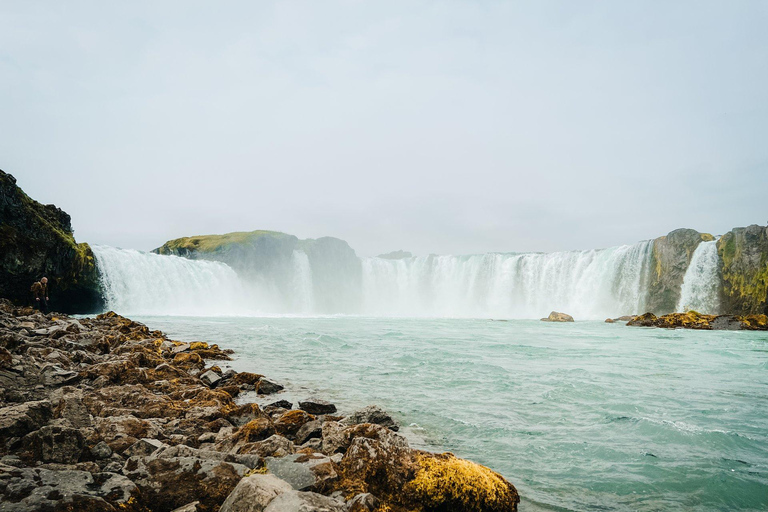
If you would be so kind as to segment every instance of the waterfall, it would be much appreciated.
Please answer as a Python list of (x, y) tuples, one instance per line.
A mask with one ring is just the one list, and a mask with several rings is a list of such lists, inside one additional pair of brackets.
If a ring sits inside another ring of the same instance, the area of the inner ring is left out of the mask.
[(551, 253), (489, 254), (463, 256), (437, 255), (399, 259), (361, 258), (357, 266), (340, 264), (333, 251), (320, 258), (299, 250), (263, 261), (254, 259), (255, 272), (238, 274), (225, 263), (153, 254), (102, 246), (93, 246), (108, 307), (120, 313), (131, 314), (214, 316), (231, 315), (344, 313), (380, 316), (448, 316), (490, 318), (539, 318), (554, 310), (563, 311), (579, 319), (600, 319), (645, 311), (652, 241), (607, 249)]
[(552, 253), (492, 254), (465, 256), (431, 256), (400, 259), (367, 258), (363, 260), (363, 289), (364, 311), (369, 314), (435, 316), (461, 316), (537, 318), (555, 310), (566, 312), (580, 319), (602, 319), (607, 317), (638, 313), (644, 311), (647, 292), (649, 263), (652, 249), (652, 240), (608, 249)]
[(692, 256), (691, 261), (685, 274), (681, 288), (681, 294), (677, 309), (678, 313), (692, 310), (706, 314), (719, 314), (719, 290), (718, 267), (717, 240), (705, 242), (701, 242), (697, 247)]
[(102, 289), (105, 296), (107, 308), (123, 314), (211, 316), (245, 314), (249, 311), (249, 297), (235, 272), (224, 263), (192, 260), (174, 256), (164, 256), (132, 250), (125, 250), (112, 247), (93, 245), (93, 249), (101, 279)]
[(293, 295), (296, 299), (297, 313), (309, 313), (313, 312), (314, 298), (314, 294), (312, 276), (312, 272), (308, 256), (304, 251), (294, 250), (291, 257), (293, 269)]

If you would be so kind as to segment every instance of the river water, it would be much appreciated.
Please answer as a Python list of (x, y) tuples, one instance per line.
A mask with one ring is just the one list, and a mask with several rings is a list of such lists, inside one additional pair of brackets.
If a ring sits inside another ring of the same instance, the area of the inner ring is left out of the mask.
[(133, 316), (151, 328), (163, 330), (175, 339), (208, 341), (237, 351), (232, 368), (262, 373), (286, 385), (289, 399), (317, 394), (336, 403), (343, 413), (375, 402), (397, 417), (416, 446), (435, 451), (448, 451), (491, 467), (513, 482), (524, 498), (520, 510), (627, 510), (768, 510), (768, 333), (647, 329), (592, 321), (558, 324), (529, 320), (498, 321), (465, 319), (395, 318), (345, 316), (205, 317)]

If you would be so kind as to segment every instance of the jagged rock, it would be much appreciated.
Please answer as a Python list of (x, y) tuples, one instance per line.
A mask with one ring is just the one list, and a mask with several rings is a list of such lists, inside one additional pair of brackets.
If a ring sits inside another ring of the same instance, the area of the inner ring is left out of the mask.
[(325, 400), (311, 398), (299, 402), (299, 408), (309, 413), (314, 415), (333, 414), (337, 410), (335, 405)]
[(257, 392), (260, 394), (273, 394), (284, 389), (283, 386), (272, 381), (263, 378), (258, 381)]
[(552, 322), (574, 322), (573, 317), (567, 314), (559, 312), (552, 311), (547, 318), (542, 318), (541, 321)]
[(107, 459), (112, 456), (112, 451), (108, 444), (103, 441), (100, 441), (90, 449), (91, 454), (94, 458), (98, 460)]
[(301, 426), (294, 436), (294, 439), (297, 444), (302, 445), (312, 438), (322, 438), (322, 422), (318, 420), (313, 421), (310, 421)]
[(278, 400), (267, 405), (264, 407), (281, 408), (289, 410), (293, 409), (293, 404), (290, 402), (286, 400)]
[(146, 458), (136, 457), (129, 458), (121, 471), (136, 484), (140, 490), (144, 502), (153, 504), (153, 508), (161, 510), (171, 510), (189, 503), (190, 499), (200, 501), (201, 505), (207, 509), (217, 506), (222, 503), (249, 469), (246, 465), (195, 456), (179, 457), (150, 456)]
[(222, 505), (219, 512), (262, 512), (269, 504), (276, 497), (283, 493), (292, 491), (294, 489), (288, 483), (271, 474), (255, 474), (244, 478), (239, 482), (235, 488)]
[(400, 427), (396, 421), (387, 413), (375, 404), (354, 412), (339, 422), (344, 425), (353, 425), (365, 423), (371, 423), (380, 425), (388, 428), (394, 431), (398, 431)]
[(277, 432), (278, 433), (290, 439), (292, 439), (303, 425), (316, 419), (314, 416), (302, 410), (292, 410), (283, 414), (275, 421), (274, 425)]
[(71, 470), (56, 471), (39, 468), (0, 468), (0, 508), (3, 512), (60, 511), (95, 512), (120, 510), (130, 512), (139, 512), (144, 509), (135, 501), (138, 493), (136, 485), (124, 476), (111, 473), (92, 473), (87, 471)]
[(23, 443), (24, 449), (31, 455), (32, 459), (47, 462), (55, 462), (65, 464), (73, 464), (79, 461), (84, 448), (84, 439), (82, 433), (77, 429), (66, 427), (47, 425), (40, 429), (25, 436)]
[(210, 369), (209, 371), (203, 373), (200, 378), (206, 385), (214, 389), (222, 379), (220, 375)]
[(42, 367), (41, 374), (44, 386), (59, 386), (77, 381), (80, 378), (77, 372), (66, 370), (57, 365), (49, 364)]
[(274, 475), (290, 484), (295, 490), (309, 490), (313, 488), (323, 479), (335, 477), (335, 472), (329, 473), (328, 468), (320, 468), (321, 472), (314, 469), (319, 466), (330, 465), (330, 460), (327, 456), (318, 453), (314, 454), (297, 453), (295, 454), (279, 458), (269, 457), (265, 459), (267, 470)]
[(294, 444), (289, 440), (281, 435), (275, 434), (261, 441), (243, 444), (238, 450), (238, 453), (247, 453), (256, 454), (262, 457), (283, 457), (295, 453), (296, 449)]
[(42, 401), (33, 401), (7, 407), (0, 409), (0, 443), (14, 437), (21, 437), (33, 431), (38, 429), (52, 419), (52, 407), (49, 401), (46, 400)]
[(264, 510), (264, 512), (345, 512), (345, 504), (339, 501), (313, 492), (290, 491), (284, 493), (273, 499), (270, 503)]
[(126, 457), (139, 456), (148, 456), (158, 450), (167, 446), (159, 440), (148, 438), (142, 438), (128, 448), (123, 452)]

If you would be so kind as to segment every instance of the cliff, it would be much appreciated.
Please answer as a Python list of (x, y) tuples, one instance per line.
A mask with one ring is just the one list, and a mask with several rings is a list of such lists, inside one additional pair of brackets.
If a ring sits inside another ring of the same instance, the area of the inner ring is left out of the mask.
[(665, 314), (674, 312), (680, 297), (681, 288), (685, 274), (695, 250), (701, 241), (710, 241), (715, 238), (709, 233), (700, 233), (696, 230), (683, 228), (672, 231), (667, 235), (655, 239), (653, 243), (653, 250), (651, 258), (651, 268), (647, 307), (648, 311), (658, 314)]
[(0, 296), (7, 297), (17, 304), (27, 303), (31, 300), (30, 285), (45, 275), (49, 280), (50, 307), (54, 310), (72, 313), (90, 312), (100, 309), (103, 303), (99, 289), (98, 276), (92, 252), (88, 245), (75, 243), (70, 216), (54, 205), (43, 205), (33, 200), (18, 187), (14, 177), (0, 170)]
[[(194, 259), (212, 260), (226, 263), (247, 280), (274, 291), (291, 290), (304, 285), (310, 286), (314, 310), (320, 312), (352, 311), (360, 304), (362, 271), (361, 263), (355, 252), (345, 241), (331, 237), (302, 240), (295, 236), (279, 232), (261, 230), (249, 232), (237, 232), (220, 235), (206, 235), (185, 237), (169, 241), (153, 251), (158, 254), (173, 255)], [(298, 298), (286, 294), (283, 298), (286, 308), (299, 311), (302, 305), (291, 303)], [(304, 272), (309, 283), (299, 283), (295, 280)]]
[(735, 228), (721, 237), (717, 244), (723, 284), (721, 301), (723, 310), (740, 314), (768, 314), (768, 227), (753, 225), (747, 227)]

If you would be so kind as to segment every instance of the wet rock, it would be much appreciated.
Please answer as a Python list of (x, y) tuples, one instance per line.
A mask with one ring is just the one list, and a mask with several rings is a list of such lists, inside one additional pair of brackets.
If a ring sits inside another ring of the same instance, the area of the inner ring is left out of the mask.
[(257, 390), (258, 394), (265, 394), (267, 395), (276, 393), (284, 389), (283, 386), (267, 379), (261, 378), (258, 383)]
[(240, 481), (221, 507), (219, 512), (262, 512), (269, 504), (272, 500), (281, 494), (294, 490), (288, 483), (271, 474), (255, 474), (244, 478)]
[(567, 314), (559, 312), (552, 311), (547, 318), (542, 318), (541, 321), (550, 322), (574, 322), (573, 317)]
[(396, 421), (391, 416), (378, 406), (372, 405), (354, 412), (339, 422), (344, 425), (353, 425), (365, 423), (369, 423), (381, 425), (394, 431), (398, 431), (400, 427)]
[(299, 402), (299, 408), (309, 413), (314, 415), (333, 414), (337, 410), (335, 405), (327, 401), (315, 398), (311, 398)]
[(265, 407), (280, 408), (287, 409), (285, 410), (290, 410), (293, 408), (293, 404), (290, 402), (286, 400), (279, 400), (266, 405)]
[(652, 327), (656, 325), (657, 319), (656, 315), (649, 312), (632, 318), (627, 324), (629, 326), (635, 326)]

